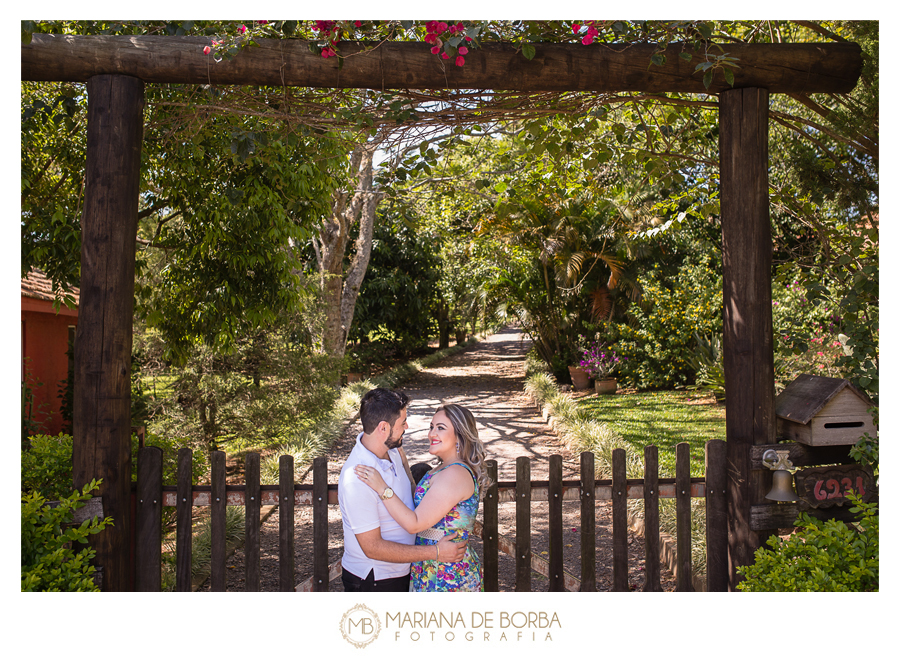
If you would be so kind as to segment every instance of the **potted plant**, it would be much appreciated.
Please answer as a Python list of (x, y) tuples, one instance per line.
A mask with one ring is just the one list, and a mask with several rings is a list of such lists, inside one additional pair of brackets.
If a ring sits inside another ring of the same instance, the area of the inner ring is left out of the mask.
[(617, 386), (616, 379), (612, 376), (621, 362), (626, 357), (620, 357), (604, 343), (596, 342), (582, 352), (582, 359), (579, 365), (595, 380), (595, 389), (598, 394), (608, 394), (615, 393)]

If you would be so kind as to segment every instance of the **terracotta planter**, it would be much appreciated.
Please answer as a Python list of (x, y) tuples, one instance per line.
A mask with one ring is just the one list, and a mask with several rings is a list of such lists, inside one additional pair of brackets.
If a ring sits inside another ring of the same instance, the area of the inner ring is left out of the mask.
[(577, 366), (569, 366), (568, 368), (573, 385), (576, 390), (583, 390), (588, 388), (590, 379), (588, 372)]
[(607, 378), (609, 379), (597, 380), (595, 382), (595, 390), (597, 395), (614, 394), (617, 389), (617, 380), (614, 378)]

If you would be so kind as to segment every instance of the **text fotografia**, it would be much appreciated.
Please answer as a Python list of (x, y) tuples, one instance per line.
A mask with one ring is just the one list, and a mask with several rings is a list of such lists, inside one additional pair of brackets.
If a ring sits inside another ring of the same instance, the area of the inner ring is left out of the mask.
[(470, 641), (552, 641), (551, 629), (561, 629), (561, 623), (556, 613), (516, 611), (512, 612), (502, 611), (498, 614), (492, 611), (486, 612), (471, 612), (468, 617), (459, 612), (455, 613), (423, 612), (410, 612), (386, 613), (385, 631), (393, 631), (394, 640), (407, 639), (414, 641), (452, 641), (457, 640)]

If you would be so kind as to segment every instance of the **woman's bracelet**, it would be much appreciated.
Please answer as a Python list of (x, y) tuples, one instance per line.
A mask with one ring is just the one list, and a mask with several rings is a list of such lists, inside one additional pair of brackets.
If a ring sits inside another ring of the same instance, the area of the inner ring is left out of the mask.
[(440, 561), (439, 545), (437, 544), (435, 544), (437, 556), (436, 559), (436, 561)]

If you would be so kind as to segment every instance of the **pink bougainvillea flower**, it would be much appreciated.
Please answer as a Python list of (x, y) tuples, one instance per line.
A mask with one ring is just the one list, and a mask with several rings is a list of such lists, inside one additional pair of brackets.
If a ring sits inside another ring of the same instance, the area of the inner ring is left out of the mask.
[(426, 23), (426, 30), (429, 32), (435, 32), (437, 28), (437, 22), (435, 21), (430, 21)]
[(450, 57), (450, 56), (447, 52), (443, 52), (445, 53), (442, 53), (442, 58), (445, 59), (449, 59)]
[(464, 57), (460, 56), (458, 56), (455, 61), (456, 66), (463, 66), (465, 61)]
[(241, 34), (245, 33), (247, 29), (245, 25), (241, 24), (238, 29)]
[(203, 53), (206, 54), (210, 54), (211, 50), (211, 47), (209, 46), (205, 46), (203, 49)]
[(435, 47), (431, 48), (431, 53), (436, 55), (439, 54), (441, 48), (439, 47), (441, 46), (433, 46)]
[(354, 22), (355, 27), (361, 27), (362, 23), (363, 22), (358, 20)]
[(583, 45), (590, 45), (593, 41), (593, 36), (590, 35), (586, 35), (582, 40)]
[(437, 35), (433, 33), (429, 33), (425, 35), (424, 41), (427, 43), (435, 43), (437, 39)]
[(458, 47), (458, 51), (459, 55), (464, 55), (468, 54), (468, 49), (464, 46)]
[(264, 25), (268, 23), (268, 21), (266, 20), (262, 20), (260, 21), (256, 21), (257, 24)]
[(442, 33), (446, 32), (448, 29), (448, 24), (444, 22), (441, 22), (437, 24), (437, 32)]
[(472, 37), (468, 36), (466, 36), (465, 39), (467, 41), (471, 41), (473, 40)]
[(463, 31), (465, 28), (463, 24), (461, 22), (456, 25), (457, 31)]

